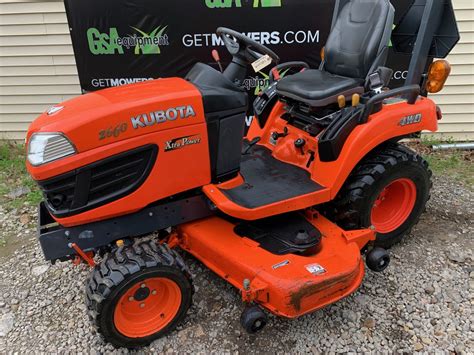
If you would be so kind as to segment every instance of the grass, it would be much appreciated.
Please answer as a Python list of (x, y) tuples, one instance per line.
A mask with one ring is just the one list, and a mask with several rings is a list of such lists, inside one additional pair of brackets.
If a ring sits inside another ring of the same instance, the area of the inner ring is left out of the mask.
[(431, 138), (424, 138), (418, 143), (413, 143), (412, 149), (413, 148), (423, 155), (430, 165), (431, 168), (435, 175), (442, 176), (447, 176), (464, 185), (472, 191), (474, 188), (474, 151), (458, 150), (440, 150), (436, 151), (432, 149), (432, 146), (444, 143), (456, 143), (453, 141), (441, 141)]
[[(35, 183), (27, 173), (25, 163), (25, 150), (24, 145), (10, 142), (0, 142), (0, 204), (8, 210), (21, 207), (26, 204), (31, 205), (36, 205), (41, 201), (42, 195)], [(11, 192), (20, 187), (27, 187), (30, 191), (22, 196), (13, 199), (7, 196)]]
[(420, 142), (423, 146), (430, 148), (435, 145), (444, 144), (451, 144), (456, 143), (456, 142), (453, 137), (448, 136), (444, 136), (440, 139), (434, 136), (430, 135), (422, 135)]
[(457, 151), (446, 153), (433, 152), (432, 154), (424, 156), (430, 165), (431, 168), (436, 175), (440, 175), (449, 176), (453, 178), (457, 181), (465, 185), (471, 190), (474, 190), (474, 165), (472, 161), (472, 155), (467, 154)]

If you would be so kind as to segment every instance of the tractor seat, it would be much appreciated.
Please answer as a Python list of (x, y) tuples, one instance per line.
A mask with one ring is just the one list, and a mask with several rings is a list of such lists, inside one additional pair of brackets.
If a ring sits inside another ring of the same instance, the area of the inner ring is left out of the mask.
[(307, 70), (287, 77), (281, 80), (277, 85), (277, 91), (279, 95), (305, 103), (312, 107), (319, 107), (328, 105), (336, 102), (339, 95), (343, 95), (348, 98), (355, 93), (360, 94), (364, 92), (364, 81), (365, 80), (335, 75), (325, 71), (317, 70)]
[(364, 85), (369, 75), (385, 64), (388, 52), (388, 46), (394, 19), (394, 9), (389, 0), (340, 0), (343, 5), (332, 28), (324, 48), (325, 57), (319, 70), (309, 70), (282, 78), (278, 83), (276, 89), (278, 95), (305, 103), (311, 107), (322, 107), (337, 102), (338, 96), (343, 95), (349, 100), (354, 93), (365, 93)]

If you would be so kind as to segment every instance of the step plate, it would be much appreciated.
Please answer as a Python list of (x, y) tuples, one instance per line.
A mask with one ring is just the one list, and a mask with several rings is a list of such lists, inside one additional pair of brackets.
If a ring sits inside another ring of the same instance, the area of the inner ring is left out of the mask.
[(240, 206), (251, 209), (256, 208), (308, 194), (324, 189), (324, 187), (311, 180), (309, 172), (296, 166), (281, 161), (273, 157), (271, 151), (267, 148), (256, 144), (252, 149), (250, 154), (243, 155), (242, 159), (240, 172), (243, 177), (245, 182), (241, 185), (231, 189), (220, 189), (231, 201)]

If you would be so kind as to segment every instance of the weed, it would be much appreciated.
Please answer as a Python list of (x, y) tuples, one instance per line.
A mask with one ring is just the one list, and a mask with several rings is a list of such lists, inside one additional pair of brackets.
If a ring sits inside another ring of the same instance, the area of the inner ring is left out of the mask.
[[(42, 195), (35, 183), (27, 173), (25, 163), (25, 149), (24, 145), (11, 142), (0, 142), (0, 204), (4, 207), (8, 209), (18, 208), (27, 203), (31, 205), (36, 205), (41, 201)], [(26, 194), (14, 199), (7, 196), (11, 192), (20, 187), (25, 187), (30, 191)]]
[(450, 143), (444, 140), (440, 141), (434, 138), (424, 138), (419, 142), (413, 141), (406, 144), (411, 148), (414, 149), (426, 159), (435, 175), (448, 177), (464, 185), (469, 189), (474, 190), (474, 151), (456, 150), (457, 149), (445, 150), (439, 150), (435, 151), (430, 147), (442, 143)]

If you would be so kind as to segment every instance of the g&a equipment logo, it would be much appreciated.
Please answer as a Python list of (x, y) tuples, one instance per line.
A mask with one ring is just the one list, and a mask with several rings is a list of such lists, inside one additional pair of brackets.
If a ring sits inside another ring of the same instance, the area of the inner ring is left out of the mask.
[(116, 27), (110, 28), (108, 32), (104, 33), (95, 28), (89, 28), (87, 31), (87, 38), (90, 52), (95, 55), (103, 55), (124, 54), (124, 48), (127, 50), (133, 49), (135, 55), (146, 54), (161, 54), (161, 46), (169, 46), (169, 41), (168, 36), (165, 32), (168, 26), (158, 26), (149, 33), (134, 27), (130, 27), (139, 34), (120, 36)]
[[(242, 6), (242, 0), (205, 0), (205, 3), (208, 8), (234, 8), (232, 7), (241, 8)], [(257, 8), (262, 7), (262, 8), (277, 7), (282, 7), (282, 0), (253, 0), (253, 8)]]

